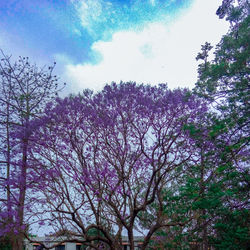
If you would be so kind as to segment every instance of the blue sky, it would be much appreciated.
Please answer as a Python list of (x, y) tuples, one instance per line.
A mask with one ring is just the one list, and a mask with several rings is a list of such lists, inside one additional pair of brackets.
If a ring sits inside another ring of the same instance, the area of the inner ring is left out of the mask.
[(114, 81), (134, 81), (154, 84), (168, 82), (169, 87), (192, 87), (196, 79), (197, 63), (194, 58), (199, 51), (201, 45), (208, 41), (214, 44), (218, 43), (222, 34), (226, 33), (228, 27), (226, 22), (218, 19), (215, 13), (221, 1), (216, 0), (73, 0), (0, 0), (0, 46), (7, 54), (28, 56), (39, 65), (50, 64), (56, 61), (57, 65), (56, 73), (68, 84), (67, 91), (72, 92), (78, 92), (85, 88), (100, 90), (107, 83)]

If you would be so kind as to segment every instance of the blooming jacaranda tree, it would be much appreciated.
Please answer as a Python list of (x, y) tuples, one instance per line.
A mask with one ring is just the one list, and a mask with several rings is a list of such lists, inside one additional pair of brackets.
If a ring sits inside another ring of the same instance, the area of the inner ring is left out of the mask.
[(0, 161), (1, 165), (0, 188), (0, 237), (8, 237), (14, 250), (23, 249), (23, 233), (27, 231), (29, 226), (27, 221), (33, 193), (30, 191), (35, 180), (30, 174), (32, 167), (29, 162), (29, 147), (31, 146), (29, 138), (32, 130), (31, 121), (39, 118), (47, 101), (51, 101), (55, 96), (58, 90), (57, 77), (52, 75), (55, 64), (47, 68), (40, 68), (35, 65), (30, 63), (29, 59), (25, 57), (19, 57), (17, 61), (13, 62), (10, 56), (5, 55), (0, 49), (1, 56), (0, 67), (0, 128), (1, 132), (0, 137)]
[[(68, 232), (66, 241), (79, 241), (87, 245), (97, 248), (102, 244), (114, 249), (121, 249), (121, 237), (125, 232), (128, 237), (131, 249), (134, 249), (134, 236), (137, 231), (144, 234), (142, 249), (146, 248), (153, 234), (162, 227), (178, 225), (184, 225), (191, 219), (183, 217), (178, 220), (164, 217), (163, 196), (163, 190), (170, 186), (171, 182), (179, 173), (183, 173), (200, 158), (192, 137), (185, 127), (189, 124), (202, 120), (206, 111), (206, 104), (195, 97), (186, 89), (169, 90), (165, 84), (154, 87), (146, 85), (137, 85), (133, 82), (107, 85), (101, 92), (95, 94), (87, 90), (77, 96), (71, 96), (64, 99), (58, 99), (56, 105), (47, 105), (44, 118), (34, 123), (35, 130), (32, 135), (33, 175), (39, 176), (40, 180), (36, 187), (39, 194), (37, 199), (41, 205), (37, 214), (41, 226), (49, 227), (56, 231), (63, 230)], [(157, 200), (159, 208), (152, 224), (148, 230), (142, 230), (140, 223), (141, 218), (140, 213)]]

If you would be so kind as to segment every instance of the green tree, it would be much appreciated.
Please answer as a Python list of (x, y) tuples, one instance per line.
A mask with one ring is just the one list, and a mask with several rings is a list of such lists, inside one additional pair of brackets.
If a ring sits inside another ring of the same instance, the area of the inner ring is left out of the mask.
[[(213, 230), (209, 236), (210, 242), (218, 249), (246, 249), (250, 241), (248, 227), (249, 229), (249, 211), (247, 210), (249, 198), (248, 192), (249, 188), (249, 172), (248, 168), (249, 160), (249, 133), (250, 129), (249, 114), (250, 87), (249, 80), (250, 66), (249, 57), (250, 52), (249, 47), (249, 23), (250, 19), (249, 14), (249, 5), (248, 1), (238, 1), (237, 5), (233, 1), (227, 0), (222, 3), (217, 12), (220, 18), (226, 18), (231, 24), (229, 32), (224, 36), (216, 47), (215, 52), (215, 57), (213, 61), (208, 61), (206, 56), (199, 56), (207, 53), (211, 48), (211, 46), (202, 45), (202, 52), (195, 58), (202, 61), (198, 69), (199, 78), (194, 90), (200, 97), (204, 98), (210, 102), (214, 112), (209, 129), (209, 133), (210, 139), (214, 141), (217, 153), (211, 152), (212, 155), (217, 154), (219, 164), (216, 167), (216, 176), (211, 183), (217, 192), (210, 196), (210, 204), (212, 199), (217, 197), (218, 204), (213, 208), (214, 220), (210, 221)], [(213, 210), (209, 209), (210, 216)]]
[[(223, 36), (220, 42), (215, 49), (215, 58), (212, 62), (208, 62), (207, 57), (208, 52), (212, 47), (207, 43), (202, 46), (202, 52), (198, 54), (196, 59), (204, 61), (199, 66), (198, 70), (199, 78), (195, 90), (199, 95), (211, 101), (220, 112), (220, 115), (224, 117), (227, 124), (229, 126), (242, 131), (249, 131), (249, 122), (248, 118), (249, 106), (249, 91), (250, 87), (249, 82), (250, 78), (249, 77), (250, 70), (249, 65), (249, 53), (250, 55), (249, 40), (250, 33), (249, 30), (249, 25), (250, 17), (242, 14), (248, 11), (244, 9), (246, 2), (241, 1), (245, 3), (234, 8), (232, 7), (228, 8), (227, 15), (228, 15), (227, 19), (236, 24), (231, 27), (227, 35)], [(239, 13), (236, 16), (235, 12)]]

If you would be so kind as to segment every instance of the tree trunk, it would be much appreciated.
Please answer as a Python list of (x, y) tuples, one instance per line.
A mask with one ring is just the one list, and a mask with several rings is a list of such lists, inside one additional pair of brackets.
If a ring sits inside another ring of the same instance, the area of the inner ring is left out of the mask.
[(20, 234), (18, 234), (15, 238), (14, 240), (13, 238), (12, 245), (12, 250), (23, 250), (23, 236)]
[(22, 161), (21, 172), (19, 188), (20, 192), (19, 197), (17, 225), (19, 230), (14, 243), (13, 250), (23, 250), (23, 239), (24, 241), (23, 232), (20, 230), (23, 230), (23, 226), (24, 216), (24, 207), (25, 203), (26, 187), (27, 167), (27, 154), (28, 146), (27, 133), (23, 142)]
[(134, 250), (134, 240), (133, 233), (132, 229), (130, 230), (128, 230), (128, 237), (130, 245), (130, 250)]
[[(207, 226), (205, 217), (206, 213), (206, 211), (204, 207), (201, 212), (200, 216), (202, 216), (200, 223), (202, 226), (202, 250), (208, 250), (208, 246), (207, 231)], [(200, 193), (202, 200), (205, 196), (205, 167), (204, 160), (203, 149), (201, 149), (201, 178), (200, 189)]]

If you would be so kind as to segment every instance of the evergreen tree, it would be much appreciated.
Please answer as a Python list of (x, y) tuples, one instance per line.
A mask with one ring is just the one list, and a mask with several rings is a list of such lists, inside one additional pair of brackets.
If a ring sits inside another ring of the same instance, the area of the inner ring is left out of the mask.
[[(194, 90), (197, 94), (210, 102), (214, 112), (209, 129), (210, 138), (214, 143), (219, 161), (217, 168), (217, 175), (212, 184), (217, 191), (211, 198), (218, 196), (219, 202), (214, 210), (214, 219), (212, 223), (213, 232), (210, 236), (210, 242), (218, 249), (246, 249), (250, 241), (248, 229), (249, 225), (249, 196), (248, 192), (249, 188), (249, 133), (250, 129), (249, 114), (250, 87), (249, 80), (250, 66), (249, 57), (250, 52), (249, 45), (249, 19), (249, 5), (248, 1), (224, 1), (217, 11), (220, 18), (225, 18), (230, 22), (231, 26), (229, 31), (221, 40), (214, 52), (215, 56), (214, 60), (209, 62), (206, 57), (199, 56), (207, 53), (211, 48), (206, 45), (202, 47), (202, 51), (197, 58), (203, 60), (198, 69), (199, 78)], [(211, 153), (215, 156), (215, 151)]]

